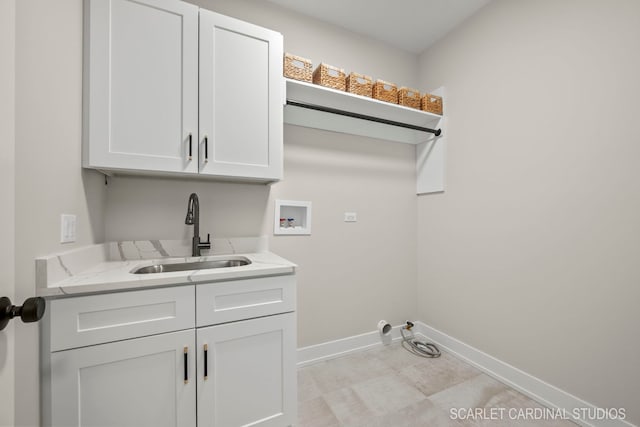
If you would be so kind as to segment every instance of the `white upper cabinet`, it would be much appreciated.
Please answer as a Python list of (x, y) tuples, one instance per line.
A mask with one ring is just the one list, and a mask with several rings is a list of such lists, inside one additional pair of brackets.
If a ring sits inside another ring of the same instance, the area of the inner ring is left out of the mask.
[(282, 135), (283, 119), (282, 36), (278, 33), (208, 11), (184, 2), (173, 0), (85, 0), (85, 54), (83, 166), (111, 172), (192, 175), (245, 180), (273, 181), (282, 178)]
[[(83, 159), (85, 167), (116, 171), (126, 170), (179, 173), (197, 173), (196, 139), (198, 130), (197, 114), (198, 94), (198, 7), (183, 2), (171, 0), (85, 0), (85, 25), (84, 148)], [(190, 147), (193, 155), (189, 157)]]
[(282, 177), (283, 88), (282, 69), (283, 42), (282, 34), (202, 9), (200, 13), (200, 101), (199, 170), (201, 174), (259, 178), (267, 180), (276, 180)]

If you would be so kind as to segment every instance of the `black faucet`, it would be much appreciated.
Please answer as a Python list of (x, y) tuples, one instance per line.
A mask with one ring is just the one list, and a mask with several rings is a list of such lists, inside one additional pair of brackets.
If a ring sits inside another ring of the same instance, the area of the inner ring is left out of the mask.
[(192, 239), (192, 257), (201, 256), (201, 249), (211, 249), (210, 236), (208, 233), (206, 242), (201, 242), (199, 234), (199, 200), (196, 193), (192, 193), (189, 198), (187, 216), (186, 214), (185, 224), (190, 225), (194, 225), (194, 235)]

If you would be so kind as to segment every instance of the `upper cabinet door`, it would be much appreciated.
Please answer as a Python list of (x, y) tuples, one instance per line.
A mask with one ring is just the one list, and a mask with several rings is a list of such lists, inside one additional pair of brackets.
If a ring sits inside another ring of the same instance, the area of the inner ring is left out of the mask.
[(277, 180), (282, 178), (283, 115), (282, 34), (205, 10), (200, 9), (200, 99), (199, 170), (201, 174), (267, 180)]
[(110, 170), (160, 171), (174, 173), (197, 173), (198, 101), (198, 7), (175, 0), (85, 0), (85, 56), (84, 145), (83, 162), (85, 167)]

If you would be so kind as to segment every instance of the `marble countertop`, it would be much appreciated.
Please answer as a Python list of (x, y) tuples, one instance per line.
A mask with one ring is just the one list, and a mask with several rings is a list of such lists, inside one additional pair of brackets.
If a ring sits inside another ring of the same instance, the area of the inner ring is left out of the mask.
[[(119, 290), (131, 290), (172, 285), (191, 284), (273, 275), (294, 274), (296, 265), (266, 250), (263, 239), (221, 239), (212, 241), (215, 249), (211, 255), (199, 257), (183, 256), (189, 249), (189, 242), (173, 241), (148, 241), (107, 243), (80, 248), (61, 254), (56, 254), (36, 259), (37, 295), (48, 297), (109, 292)], [(252, 262), (246, 266), (146, 274), (135, 274), (131, 272), (139, 267), (162, 263), (205, 261), (228, 258), (235, 257), (243, 256)]]

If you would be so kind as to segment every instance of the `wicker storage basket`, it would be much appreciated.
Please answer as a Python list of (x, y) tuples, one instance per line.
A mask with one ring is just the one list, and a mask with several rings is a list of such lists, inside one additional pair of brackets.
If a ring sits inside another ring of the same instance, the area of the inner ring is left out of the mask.
[(395, 84), (384, 81), (377, 79), (373, 86), (373, 98), (396, 104), (398, 103), (398, 96), (397, 87)]
[(346, 91), (352, 93), (359, 95), (368, 97), (372, 97), (372, 90), (373, 86), (372, 77), (353, 72), (351, 72), (346, 79)]
[(422, 98), (422, 110), (432, 113), (440, 115), (444, 114), (443, 113), (443, 101), (441, 97), (434, 95), (429, 94), (425, 94)]
[(312, 62), (308, 59), (287, 53), (284, 53), (284, 76), (292, 79), (310, 82), (312, 81)]
[(398, 90), (398, 103), (401, 105), (417, 109), (421, 109), (421, 96), (420, 92), (414, 89), (403, 87)]
[(315, 70), (313, 73), (313, 83), (338, 90), (342, 91), (346, 91), (346, 76), (344, 70), (327, 64), (321, 63)]

